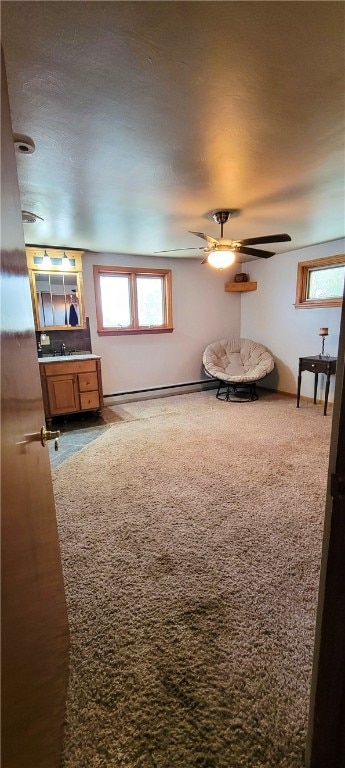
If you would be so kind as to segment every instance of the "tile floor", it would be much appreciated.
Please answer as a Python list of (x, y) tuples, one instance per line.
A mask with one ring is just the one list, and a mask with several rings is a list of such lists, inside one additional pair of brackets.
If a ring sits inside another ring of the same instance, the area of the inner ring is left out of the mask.
[(79, 419), (77, 416), (56, 418), (53, 423), (52, 430), (56, 429), (60, 430), (59, 447), (55, 452), (53, 440), (48, 443), (51, 467), (55, 468), (87, 445), (102, 434), (105, 430), (109, 428), (110, 424), (105, 422), (101, 417), (94, 416), (93, 414), (82, 414)]

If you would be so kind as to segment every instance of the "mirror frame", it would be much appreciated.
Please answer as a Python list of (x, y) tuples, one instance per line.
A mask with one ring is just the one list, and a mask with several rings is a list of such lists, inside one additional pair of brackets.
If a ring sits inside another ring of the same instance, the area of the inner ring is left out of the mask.
[[(43, 332), (57, 330), (73, 331), (85, 329), (86, 325), (85, 318), (83, 287), (82, 264), (82, 256), (84, 251), (57, 248), (53, 247), (42, 248), (41, 246), (36, 247), (32, 246), (27, 246), (26, 252), (30, 283), (32, 303), (35, 325), (35, 330)], [(42, 326), (40, 320), (36, 288), (36, 274), (47, 274), (47, 276), (60, 273), (65, 275), (70, 274), (77, 277), (77, 285), (80, 321), (78, 326), (55, 325), (47, 326)], [(62, 258), (65, 254), (69, 259), (73, 259), (75, 263), (68, 271), (60, 265), (52, 265), (45, 269), (39, 264), (35, 264), (35, 257), (42, 258), (45, 253), (53, 259)]]

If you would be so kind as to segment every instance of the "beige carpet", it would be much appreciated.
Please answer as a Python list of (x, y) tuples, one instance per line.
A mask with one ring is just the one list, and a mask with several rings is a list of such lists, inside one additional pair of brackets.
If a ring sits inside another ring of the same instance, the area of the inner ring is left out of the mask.
[(71, 667), (65, 738), (64, 768), (302, 768), (305, 739), (321, 548), (331, 417), (322, 415), (322, 406), (304, 405), (297, 411), (294, 400), (267, 393), (255, 403), (233, 404), (217, 401), (213, 391), (124, 405), (108, 412), (112, 427), (53, 473), (71, 630)]

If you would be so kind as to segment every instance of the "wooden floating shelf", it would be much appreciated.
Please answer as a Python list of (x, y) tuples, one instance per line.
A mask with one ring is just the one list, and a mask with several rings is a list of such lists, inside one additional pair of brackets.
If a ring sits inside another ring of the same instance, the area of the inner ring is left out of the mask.
[(231, 282), (225, 284), (225, 292), (242, 292), (253, 291), (257, 290), (257, 282), (252, 282), (249, 281), (245, 282)]

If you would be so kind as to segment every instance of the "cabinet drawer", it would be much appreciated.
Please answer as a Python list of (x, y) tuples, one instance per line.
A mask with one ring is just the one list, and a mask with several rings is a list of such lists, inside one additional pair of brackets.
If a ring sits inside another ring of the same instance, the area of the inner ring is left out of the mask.
[(79, 387), (80, 392), (86, 392), (98, 389), (98, 378), (96, 372), (91, 372), (87, 373), (83, 373), (78, 375), (78, 379)]
[(74, 361), (72, 360), (67, 362), (48, 363), (44, 365), (45, 370), (45, 374), (48, 378), (48, 376), (73, 373), (96, 372), (96, 362), (95, 358), (90, 360)]
[(327, 363), (326, 365), (322, 362), (317, 362), (319, 361), (314, 362), (308, 361), (303, 363), (303, 370), (309, 371), (315, 373), (326, 373), (327, 371)]
[(96, 409), (100, 408), (99, 391), (93, 391), (89, 392), (80, 392), (80, 398), (81, 410), (89, 410)]

